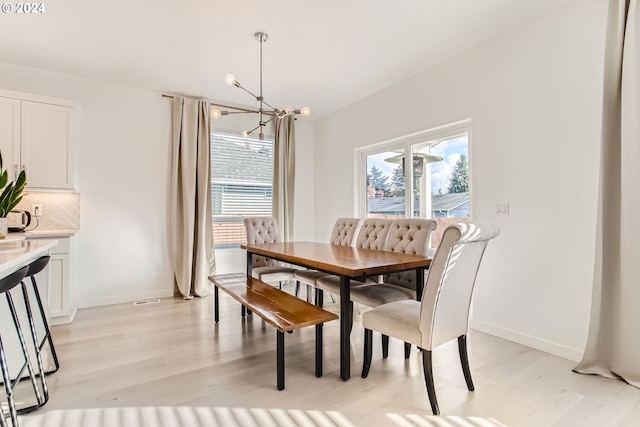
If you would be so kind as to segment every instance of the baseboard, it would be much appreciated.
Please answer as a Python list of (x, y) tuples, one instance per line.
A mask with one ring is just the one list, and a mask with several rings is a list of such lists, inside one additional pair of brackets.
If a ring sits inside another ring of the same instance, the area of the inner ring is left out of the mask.
[(173, 289), (168, 289), (164, 290), (160, 290), (152, 292), (141, 293), (120, 294), (116, 296), (87, 299), (79, 300), (78, 304), (78, 308), (88, 308), (108, 305), (126, 303), (132, 303), (136, 301), (172, 297), (174, 294)]
[(583, 351), (572, 348), (515, 331), (472, 319), (470, 319), (469, 325), (472, 329), (502, 338), (511, 341), (564, 358), (573, 361), (578, 362), (582, 359)]

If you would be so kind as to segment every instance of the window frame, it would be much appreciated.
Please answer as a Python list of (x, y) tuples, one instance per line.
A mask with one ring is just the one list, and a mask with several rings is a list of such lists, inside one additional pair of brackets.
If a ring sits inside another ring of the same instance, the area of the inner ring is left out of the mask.
[[(273, 203), (271, 203), (269, 213), (257, 213), (252, 214), (249, 212), (241, 213), (237, 213), (239, 220), (235, 219), (229, 219), (235, 217), (225, 217), (220, 214), (216, 215), (214, 207), (215, 198), (213, 193), (214, 185), (227, 187), (238, 186), (250, 183), (245, 181), (239, 180), (236, 182), (214, 182), (214, 164), (213, 160), (214, 156), (213, 143), (214, 137), (231, 139), (236, 142), (248, 141), (249, 143), (254, 142), (262, 144), (271, 143), (271, 148), (272, 156), (275, 166), (275, 136), (271, 134), (265, 134), (264, 141), (257, 138), (244, 138), (239, 130), (228, 129), (217, 127), (211, 127), (210, 132), (210, 147), (211, 151), (210, 156), (210, 161), (211, 177), (209, 190), (211, 194), (212, 225), (214, 229), (220, 224), (225, 223), (234, 223), (241, 222), (246, 217), (268, 215), (272, 215), (273, 209)], [(234, 242), (218, 243), (215, 241), (220, 239), (214, 239), (214, 250), (234, 248), (239, 248), (241, 244), (246, 243), (246, 235), (245, 240), (241, 242)], [(273, 201), (273, 173), (271, 173), (270, 189), (271, 199)], [(261, 187), (267, 188), (266, 183), (254, 183), (256, 188)], [(265, 189), (265, 194), (270, 192)]]
[[(405, 155), (413, 156), (412, 146), (421, 142), (451, 139), (458, 135), (466, 133), (468, 144), (469, 200), (469, 218), (473, 217), (472, 207), (473, 189), (472, 169), (473, 165), (472, 156), (472, 134), (471, 119), (467, 119), (456, 122), (379, 142), (354, 149), (355, 176), (354, 183), (354, 193), (356, 197), (354, 201), (354, 211), (356, 216), (364, 218), (368, 215), (366, 181), (368, 172), (367, 165), (367, 157), (386, 151), (399, 150), (404, 150)], [(413, 168), (405, 168), (405, 191), (412, 191), (413, 181)], [(405, 218), (408, 211), (412, 217), (414, 210), (414, 197), (405, 197)]]

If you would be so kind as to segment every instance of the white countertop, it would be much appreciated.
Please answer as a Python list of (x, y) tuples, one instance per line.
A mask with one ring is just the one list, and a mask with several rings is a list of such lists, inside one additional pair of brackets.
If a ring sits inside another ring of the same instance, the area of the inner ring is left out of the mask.
[(9, 233), (9, 236), (22, 236), (26, 238), (35, 238), (58, 237), (67, 237), (75, 235), (79, 230), (64, 229), (66, 230), (34, 230), (22, 232), (13, 232)]
[(18, 240), (13, 239), (11, 240), (0, 240), (0, 277), (4, 277), (18, 269), (29, 264), (41, 256), (48, 254), (49, 250), (57, 245), (58, 241), (55, 239)]

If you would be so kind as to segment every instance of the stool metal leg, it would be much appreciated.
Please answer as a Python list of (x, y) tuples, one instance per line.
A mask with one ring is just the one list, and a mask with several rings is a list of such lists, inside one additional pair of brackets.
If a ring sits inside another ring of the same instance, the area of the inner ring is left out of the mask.
[(38, 406), (42, 406), (48, 402), (49, 397), (48, 390), (45, 378), (45, 371), (41, 353), (41, 346), (38, 337), (31, 307), (26, 284), (22, 281), (21, 284), (25, 306), (29, 323), (33, 345), (35, 350), (36, 360), (38, 368), (38, 374), (40, 378), (40, 384), (42, 388), (43, 399)]
[(19, 381), (25, 367), (27, 368), (32, 386), (36, 397), (36, 404), (28, 407), (20, 408), (17, 412), (21, 414), (30, 412), (41, 406), (43, 400), (35, 378), (35, 373), (32, 366), (29, 354), (16, 310), (10, 292), (5, 292), (5, 293), (13, 319), (14, 325), (16, 329), (26, 363), (25, 363), (13, 382), (10, 384), (13, 389)]
[(40, 314), (44, 327), (45, 334), (42, 340), (39, 345), (39, 349), (42, 350), (45, 344), (48, 342), (51, 354), (54, 364), (55, 368), (45, 373), (47, 375), (58, 371), (60, 366), (56, 351), (54, 345), (51, 333), (39, 291), (36, 282), (34, 275), (31, 276), (31, 281), (34, 293)]
[[(11, 419), (12, 423), (14, 427), (18, 427), (18, 422), (17, 413), (13, 397), (13, 393), (5, 355), (1, 337), (0, 338), (0, 367), (2, 371), (2, 375), (3, 381), (5, 388), (5, 393), (8, 401), (9, 411), (9, 415)], [(4, 427), (8, 424), (5, 423), (5, 416), (4, 412), (0, 408), (0, 425)]]

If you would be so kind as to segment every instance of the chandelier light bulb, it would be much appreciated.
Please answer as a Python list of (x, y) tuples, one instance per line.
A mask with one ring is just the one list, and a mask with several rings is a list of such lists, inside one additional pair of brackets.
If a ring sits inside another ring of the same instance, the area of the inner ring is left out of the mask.
[(245, 138), (245, 139), (249, 137), (250, 133), (249, 131), (245, 130), (242, 133), (243, 138)]
[(220, 110), (216, 109), (212, 109), (211, 112), (211, 117), (214, 119), (219, 119), (222, 114)]
[(227, 85), (234, 85), (236, 81), (234, 75), (230, 73), (229, 73), (224, 76), (224, 80)]
[(300, 110), (300, 114), (304, 117), (309, 117), (311, 114), (311, 109), (308, 107), (302, 107)]

